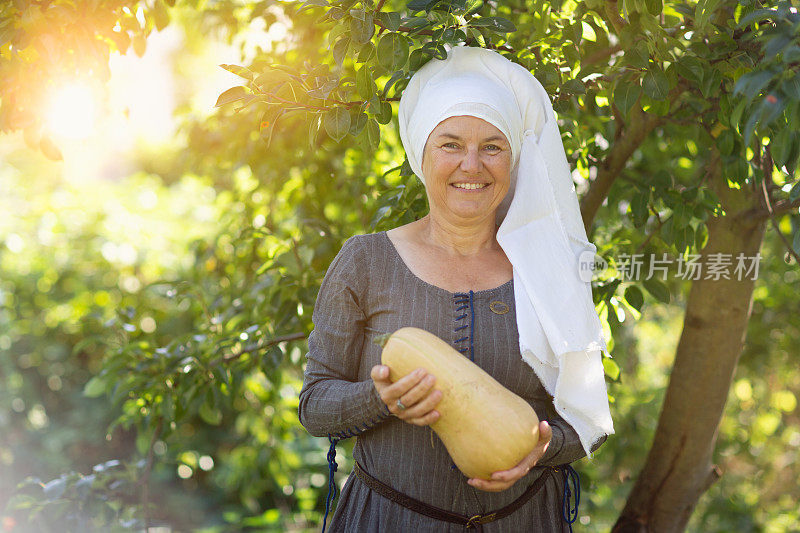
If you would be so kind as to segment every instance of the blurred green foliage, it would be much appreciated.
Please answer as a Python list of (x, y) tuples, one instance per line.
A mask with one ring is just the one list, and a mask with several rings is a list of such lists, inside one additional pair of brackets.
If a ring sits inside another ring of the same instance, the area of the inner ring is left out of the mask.
[[(790, 3), (623, 1), (616, 10), (600, 2), (381, 2), (323, 1), (224, 3), (167, 10), (162, 1), (144, 3), (143, 21), (116, 7), (95, 24), (115, 38), (94, 40), (99, 54), (128, 48), (119, 31), (105, 27), (119, 18), (135, 42), (170, 22), (181, 27), (188, 49), (175, 57), (176, 73), (188, 67), (191, 52), (211, 34), (232, 40), (257, 20), (291, 27), (285, 41), (245, 58), (246, 66), (225, 65), (245, 83), (221, 95), (216, 114), (199, 120), (186, 108), (179, 147), (157, 153), (159, 174), (137, 173), (118, 183), (71, 184), (59, 180), (59, 168), (5, 137), (0, 176), (0, 219), (0, 511), (5, 529), (29, 531), (137, 529), (147, 522), (184, 530), (317, 530), (327, 489), (326, 441), (310, 437), (296, 420), (297, 398), (315, 297), (326, 268), (347, 236), (408, 223), (426, 211), (423, 189), (404, 161), (395, 126), (396, 100), (413, 72), (452, 43), (493, 47), (532, 71), (554, 97), (567, 152), (582, 194), (619, 139), (620, 124), (650, 116), (659, 123), (658, 133), (642, 139), (597, 214), (594, 238), (600, 254), (613, 265), (621, 253), (669, 254), (673, 259), (704, 246), (706, 218), (721, 208), (702, 180), (710, 153), (719, 152), (731, 187), (757, 183), (769, 146), (772, 202), (780, 209), (796, 201), (800, 111), (797, 79), (798, 21)], [(786, 258), (786, 244), (772, 231), (765, 242), (747, 341), (722, 424), (715, 459), (725, 474), (701, 500), (689, 527), (696, 531), (797, 531), (800, 374), (797, 370), (797, 264)], [(612, 526), (651, 443), (679, 334), (687, 280), (630, 282), (609, 271), (595, 281), (595, 298), (616, 358), (605, 361), (617, 432), (590, 461), (580, 462), (584, 493), (581, 522), (588, 531)], [(25, 38), (29, 22), (57, 16), (38, 3), (21, 1), (0, 11), (0, 54), (45, 45)], [(26, 129), (9, 119), (10, 87), (18, 92), (28, 81), (2, 77), (0, 131)], [(783, 233), (799, 235), (797, 208), (778, 218)], [(339, 447), (339, 484), (350, 467), (351, 442)], [(25, 140), (48, 156), (34, 122)], [(29, 66), (41, 56), (16, 53), (13, 60)], [(19, 64), (2, 62), (3, 72), (18, 72)]]

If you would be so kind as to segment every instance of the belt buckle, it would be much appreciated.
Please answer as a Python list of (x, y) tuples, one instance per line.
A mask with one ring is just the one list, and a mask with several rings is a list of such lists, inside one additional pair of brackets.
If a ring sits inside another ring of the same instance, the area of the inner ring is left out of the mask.
[(478, 514), (473, 516), (469, 519), (465, 525), (466, 528), (471, 528), (477, 525), (484, 524), (493, 521), (495, 518), (496, 513), (491, 513), (487, 515), (482, 515)]

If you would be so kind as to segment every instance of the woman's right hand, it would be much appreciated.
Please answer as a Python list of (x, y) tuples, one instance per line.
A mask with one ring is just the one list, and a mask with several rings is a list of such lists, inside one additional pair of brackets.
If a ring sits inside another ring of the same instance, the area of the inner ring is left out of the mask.
[[(440, 413), (434, 408), (442, 398), (443, 393), (439, 390), (433, 388), (436, 378), (432, 375), (427, 373), (424, 368), (419, 368), (393, 383), (389, 379), (389, 367), (385, 365), (375, 365), (370, 372), (374, 385), (382, 400), (387, 406), (391, 413), (403, 421), (420, 426), (426, 426), (439, 419)], [(396, 402), (399, 398), (406, 409), (401, 409)]]

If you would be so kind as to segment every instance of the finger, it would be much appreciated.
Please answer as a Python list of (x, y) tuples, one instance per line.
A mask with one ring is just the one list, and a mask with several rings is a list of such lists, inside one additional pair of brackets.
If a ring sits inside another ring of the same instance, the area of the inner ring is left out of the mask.
[[(411, 406), (401, 411), (402, 415), (402, 419), (410, 420), (422, 417), (428, 415), (441, 400), (443, 395), (443, 393), (437, 389), (435, 389), (422, 400)], [(403, 396), (401, 400), (405, 405), (406, 402), (406, 396)]]
[(373, 381), (384, 381), (389, 382), (389, 367), (384, 365), (376, 365), (372, 367), (370, 375)]
[[(418, 369), (392, 384), (388, 377), (384, 380), (378, 379), (377, 381), (373, 380), (382, 400), (393, 414), (398, 415), (402, 410), (397, 407), (397, 401), (406, 391), (409, 388), (418, 382), (424, 375), (424, 369)], [(373, 367), (373, 371), (379, 374), (383, 372)], [(391, 372), (390, 367), (383, 365), (375, 365), (384, 367)]]
[(549, 444), (552, 438), (552, 429), (547, 421), (541, 421), (539, 425), (539, 439), (537, 443), (537, 448), (545, 450)]
[(490, 492), (499, 492), (505, 490), (510, 487), (512, 483), (492, 481), (489, 481), (478, 478), (472, 478), (468, 480), (468, 484), (480, 490)]
[(545, 454), (552, 438), (552, 429), (548, 422), (542, 421), (539, 426), (539, 440), (531, 455), (533, 458), (532, 466), (535, 466)]
[(533, 465), (529, 455), (517, 466), (511, 469), (503, 471), (496, 471), (491, 474), (491, 481), (508, 482), (515, 482), (525, 476), (529, 472)]
[(433, 423), (441, 417), (440, 413), (436, 410), (432, 410), (423, 416), (417, 418), (406, 420), (405, 421), (415, 425), (421, 426), (425, 426), (429, 425)]
[[(399, 398), (403, 397), (403, 403), (407, 399), (403, 396), (421, 381), (424, 379), (427, 374), (425, 370), (420, 368), (397, 380), (385, 389), (387, 395), (393, 403)], [(406, 405), (411, 405), (410, 403)]]
[(541, 421), (539, 425), (539, 442), (549, 443), (552, 437), (552, 429), (547, 421)]
[[(435, 376), (428, 374), (421, 380), (407, 391), (401, 395), (401, 399), (404, 404), (409, 407), (417, 404), (429, 397), (436, 380)], [(428, 410), (433, 407), (431, 405)]]

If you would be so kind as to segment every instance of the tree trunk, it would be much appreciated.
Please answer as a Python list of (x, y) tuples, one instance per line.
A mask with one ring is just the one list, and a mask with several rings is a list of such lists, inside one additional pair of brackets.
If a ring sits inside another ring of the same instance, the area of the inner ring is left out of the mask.
[[(759, 251), (763, 238), (766, 224), (763, 218), (747, 217), (745, 213), (757, 206), (756, 195), (746, 184), (740, 189), (729, 189), (720, 172), (718, 158), (712, 158), (712, 184), (725, 210), (725, 215), (708, 219), (709, 240), (701, 253), (702, 272), (700, 278), (692, 282), (687, 303), (684, 324), (656, 433), (644, 467), (613, 530), (618, 533), (683, 531), (699, 498), (721, 474), (711, 461), (718, 428), (739, 356), (743, 348), (746, 329), (751, 309), (754, 281), (752, 273), (738, 280), (734, 270), (740, 252), (746, 258), (755, 256)], [(719, 253), (731, 255), (730, 279), (705, 279), (709, 255)]]

